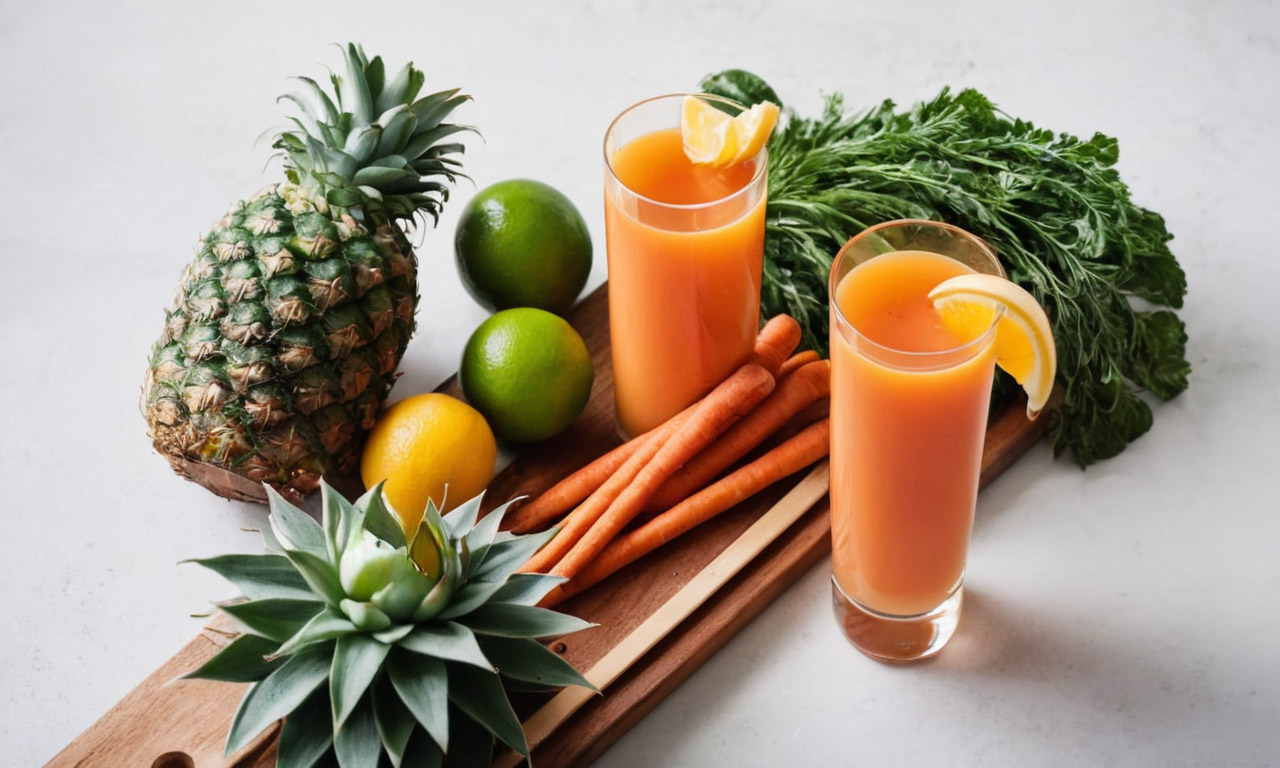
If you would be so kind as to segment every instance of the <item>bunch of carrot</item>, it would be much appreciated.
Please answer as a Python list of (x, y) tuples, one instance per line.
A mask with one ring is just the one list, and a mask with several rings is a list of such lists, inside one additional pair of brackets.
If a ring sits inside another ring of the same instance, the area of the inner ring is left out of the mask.
[[(801, 328), (793, 318), (782, 314), (766, 323), (757, 340), (753, 358), (699, 401), (661, 425), (597, 458), (507, 517), (506, 527), (523, 534), (558, 524), (560, 531), (520, 569), (525, 572), (548, 572), (569, 579), (544, 598), (542, 605), (550, 606), (598, 582), (637, 559), (776, 482), (823, 458), (828, 452), (829, 363), (810, 350), (792, 355), (801, 340)], [(721, 477), (727, 470), (772, 437), (775, 441), (757, 457)]]

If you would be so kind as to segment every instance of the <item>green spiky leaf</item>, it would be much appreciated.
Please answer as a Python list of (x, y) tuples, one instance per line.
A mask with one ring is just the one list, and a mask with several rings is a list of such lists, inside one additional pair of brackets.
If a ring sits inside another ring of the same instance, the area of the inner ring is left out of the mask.
[(290, 504), (269, 485), (265, 485), (270, 507), (269, 521), (277, 541), (286, 547), (305, 551), (323, 557), (327, 552), (324, 530), (310, 515)]
[(349, 502), (326, 482), (321, 480), (322, 506), (322, 527), (325, 531), (330, 563), (337, 563), (351, 533), (363, 525), (363, 515)]
[(497, 533), (502, 520), (511, 503), (510, 501), (493, 510), (465, 533), (465, 540), (470, 550), (475, 550), (492, 544)]
[(435, 618), (442, 619), (449, 619), (458, 617), (468, 614), (490, 600), (503, 586), (503, 582), (486, 582), (474, 581), (467, 584), (459, 590), (455, 592), (449, 606), (439, 613)]
[(480, 636), (478, 640), (487, 657), (495, 664), (500, 674), (521, 681), (548, 686), (582, 686), (598, 692), (597, 688), (589, 682), (566, 660), (536, 640), (525, 638), (510, 638), (494, 636)]
[(326, 201), (331, 205), (350, 208), (361, 205), (365, 200), (366, 196), (358, 190), (345, 187), (335, 187), (326, 191), (325, 196)]
[(252, 600), (272, 598), (314, 599), (314, 594), (306, 582), (286, 557), (273, 554), (229, 554), (210, 558), (182, 561), (200, 565), (217, 573), (238, 588), (244, 596)]
[(342, 150), (353, 159), (356, 167), (352, 169), (352, 175), (346, 177), (348, 181), (353, 180), (358, 168), (362, 166), (374, 155), (383, 132), (380, 126), (373, 125), (352, 133), (348, 138)]
[(232, 721), (225, 752), (228, 756), (242, 748), (268, 726), (297, 709), (328, 678), (332, 647), (311, 646), (292, 656), (266, 678), (253, 686), (242, 701)]
[(482, 493), (462, 503), (441, 518), (445, 524), (448, 535), (455, 539), (461, 538), (473, 530), (478, 517), (484, 494)]
[(308, 584), (314, 593), (333, 604), (339, 603), (345, 597), (336, 568), (321, 554), (316, 554), (309, 550), (298, 550), (286, 549), (285, 555)]
[(551, 638), (577, 632), (596, 625), (575, 617), (544, 608), (507, 603), (489, 603), (458, 620), (476, 633), (507, 637)]
[(280, 646), (274, 655), (279, 656), (288, 655), (309, 644), (337, 638), (357, 631), (356, 626), (342, 614), (331, 606), (315, 616)]
[(346, 78), (341, 81), (339, 88), (339, 92), (344, 108), (348, 110), (359, 120), (366, 123), (373, 119), (373, 103), (368, 84), (363, 73), (356, 46), (349, 43), (345, 59), (346, 67)]
[(325, 608), (324, 603), (312, 600), (302, 600), (278, 598), (269, 598), (260, 600), (232, 603), (220, 606), (221, 610), (247, 631), (281, 643), (285, 642)]
[(353, 634), (337, 638), (330, 676), (330, 697), (332, 704), (334, 726), (339, 729), (355, 709), (361, 698), (369, 688), (381, 667), (391, 647), (365, 635)]
[(277, 745), (276, 768), (309, 768), (317, 763), (329, 750), (333, 743), (333, 730), (330, 720), (330, 707), (327, 693), (322, 685), (316, 689), (300, 706), (288, 714)]
[(374, 154), (376, 158), (400, 152), (404, 147), (416, 128), (417, 119), (408, 109), (407, 105), (400, 104), (390, 109), (378, 120), (384, 124), (384, 129)]
[(338, 120), (339, 111), (337, 107), (319, 84), (314, 79), (304, 76), (297, 76), (296, 79), (307, 85), (313, 99), (321, 105), (325, 111), (325, 118), (330, 125), (334, 124)]
[(528, 756), (529, 750), (519, 719), (512, 708), (498, 675), (465, 665), (452, 664), (446, 665), (451, 683), (449, 687), (449, 699), (496, 738), (522, 755)]
[(448, 676), (444, 663), (439, 659), (398, 650), (389, 655), (387, 666), (388, 678), (401, 700), (417, 721), (443, 751), (449, 750)]
[(466, 576), (470, 580), (493, 581), (503, 581), (511, 575), (559, 531), (557, 527), (547, 531), (502, 541), (497, 541), (481, 551), (473, 550), (472, 555), (471, 573)]
[(382, 92), (385, 84), (385, 66), (380, 56), (376, 56), (372, 59), (367, 59), (363, 54), (362, 48), (360, 52), (363, 60), (364, 77), (371, 96), (371, 108), (374, 114), (383, 111), (376, 108), (377, 98)]
[(266, 525), (264, 525), (259, 529), (246, 529), (249, 530), (256, 530), (261, 536), (265, 553), (270, 554), (275, 554), (283, 556), (284, 550), (284, 546), (276, 537), (268, 520)]
[(277, 102), (288, 101), (297, 106), (302, 115), (301, 117), (291, 117), (304, 131), (314, 135), (320, 132), (319, 124), (322, 122), (314, 112), (310, 103), (303, 94), (291, 93), (278, 97)]
[(344, 598), (340, 603), (341, 609), (359, 629), (370, 632), (382, 631), (390, 627), (392, 622), (388, 616), (371, 603), (356, 601)]
[[(385, 188), (392, 183), (405, 179), (407, 173), (400, 169), (377, 166), (366, 166), (357, 171), (352, 180), (353, 184), (364, 185), (372, 185), (378, 188)], [(416, 179), (416, 175), (411, 172), (407, 175), (411, 179)]]
[(384, 482), (379, 482), (356, 502), (357, 506), (365, 510), (365, 527), (369, 532), (388, 543), (393, 547), (398, 548), (406, 545), (402, 526), (398, 517), (384, 503), (382, 493)]
[(416, 721), (412, 714), (400, 699), (387, 676), (383, 675), (375, 682), (373, 699), (375, 720), (379, 736), (385, 751), (395, 768), (400, 768), (411, 738), (416, 727)]
[(389, 644), (395, 644), (413, 631), (417, 626), (413, 624), (406, 624), (402, 625), (396, 625), (373, 633), (373, 635), (378, 641)]
[[(478, 521), (481, 499), (469, 500), (445, 518), (430, 502), (410, 548), (388, 546), (404, 540), (398, 519), (386, 507), (378, 487), (352, 505), (326, 485), (320, 522), (278, 500), (269, 541), (281, 543), (284, 554), (210, 559), (207, 564), (254, 594), (287, 579), (292, 593), (308, 599), (271, 597), (230, 604), (224, 610), (249, 632), (189, 676), (257, 682), (243, 701), (228, 739), (228, 749), (238, 749), (279, 716), (292, 717), (282, 764), (294, 768), (337, 760), (340, 765), (432, 765), (448, 752), (450, 765), (487, 765), (496, 739), (524, 752), (528, 748), (505, 691), (586, 682), (566, 662), (531, 638), (565, 634), (591, 625), (533, 605), (563, 579), (546, 575), (510, 573), (551, 534), (522, 537), (498, 530), (506, 504)], [(478, 548), (480, 568), (467, 580), (471, 544)], [(503, 661), (499, 670), (485, 653), (485, 646)]]
[(567, 578), (546, 574), (518, 573), (512, 575), (490, 599), (490, 603), (514, 603), (524, 605), (536, 605), (557, 586), (567, 581)]
[(464, 131), (476, 132), (474, 128), (470, 126), (453, 124), (440, 124), (434, 128), (417, 134), (411, 139), (403, 150), (403, 154), (410, 156), (418, 156), (445, 137)]
[(260, 681), (281, 665), (281, 661), (268, 661), (266, 657), (273, 655), (279, 643), (254, 634), (243, 634), (233, 640), (197, 669), (184, 675), (182, 679), (201, 679), (240, 683)]
[(382, 747), (376, 725), (371, 697), (366, 695), (358, 703), (351, 715), (335, 734), (334, 741), (334, 751), (341, 768), (367, 768), (378, 765)]
[(419, 130), (427, 130), (437, 125), (441, 119), (471, 97), (459, 94), (461, 90), (457, 88), (430, 94), (413, 102), (410, 106), (411, 111), (417, 119)]
[(481, 667), (487, 670), (493, 670), (493, 666), (484, 655), (472, 631), (458, 622), (446, 622), (442, 624), (419, 627), (399, 641), (398, 645), (417, 654), (466, 663)]
[(384, 112), (398, 105), (410, 103), (423, 83), (424, 77), (414, 77), (415, 73), (422, 74), (410, 64), (406, 63), (386, 85), (376, 99), (375, 111)]

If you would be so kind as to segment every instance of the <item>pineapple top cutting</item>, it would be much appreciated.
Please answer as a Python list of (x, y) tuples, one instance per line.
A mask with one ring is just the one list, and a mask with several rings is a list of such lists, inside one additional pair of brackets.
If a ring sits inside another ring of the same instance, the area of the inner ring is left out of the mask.
[(227, 498), (264, 501), (264, 481), (295, 501), (315, 488), (321, 477), (354, 468), (365, 433), (372, 426), (414, 328), (417, 263), (402, 224), (430, 216), (434, 223), (459, 172), (462, 145), (447, 140), (469, 127), (444, 121), (467, 97), (454, 88), (418, 98), (426, 77), (409, 63), (389, 77), (380, 57), (369, 58), (353, 43), (344, 49), (345, 73), (332, 75), (333, 97), (311, 78), (301, 77), (306, 93), (282, 96), (298, 107), (290, 129), (278, 134), (274, 146), (283, 152), (286, 179), (233, 206), (200, 241), (196, 258), (183, 271), (161, 335), (152, 350), (141, 403), (155, 447), (180, 474)]

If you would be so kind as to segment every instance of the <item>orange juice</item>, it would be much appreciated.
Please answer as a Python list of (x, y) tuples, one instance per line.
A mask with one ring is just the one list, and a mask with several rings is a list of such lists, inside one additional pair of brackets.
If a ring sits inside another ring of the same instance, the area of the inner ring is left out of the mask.
[[(832, 386), (831, 409), (831, 483), (834, 579), (844, 593), (865, 608), (893, 616), (914, 616), (933, 610), (948, 600), (961, 584), (972, 525), (994, 365), (994, 349), (989, 332), (979, 339), (957, 339), (943, 327), (927, 295), (941, 281), (974, 270), (953, 258), (924, 251), (904, 250), (878, 255), (857, 265), (834, 284), (831, 329)], [(841, 327), (836, 308), (850, 327)]]
[(631, 436), (650, 430), (695, 401), (749, 358), (758, 332), (765, 203), (762, 157), (719, 170), (691, 164), (683, 151), (678, 127), (641, 133), (607, 153), (605, 212), (609, 274), (609, 303), (615, 399), (619, 429)]

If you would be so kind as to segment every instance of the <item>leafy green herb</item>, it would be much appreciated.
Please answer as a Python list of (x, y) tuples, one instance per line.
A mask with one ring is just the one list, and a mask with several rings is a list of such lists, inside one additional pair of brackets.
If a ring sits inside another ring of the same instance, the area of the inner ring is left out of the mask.
[[(1059, 354), (1058, 380), (1064, 399), (1051, 417), (1050, 433), (1055, 455), (1068, 449), (1081, 467), (1115, 455), (1152, 426), (1152, 410), (1138, 394), (1144, 389), (1166, 400), (1187, 388), (1184, 324), (1169, 308), (1180, 308), (1186, 291), (1186, 277), (1167, 245), (1171, 237), (1160, 215), (1135, 205), (1114, 167), (1119, 154), (1116, 140), (1096, 132), (1087, 142), (1007, 117), (977, 90), (944, 91), (935, 98), (899, 112), (890, 100), (863, 113), (846, 113), (840, 94), (828, 96), (821, 116), (803, 119), (791, 109), (771, 141), (762, 310), (767, 316), (786, 311), (802, 323), (807, 347), (826, 351), (828, 314), (826, 286), (831, 261), (843, 242), (865, 227), (890, 219), (919, 218), (947, 221), (983, 237), (995, 247), (1011, 279), (1033, 293), (1049, 313)], [(778, 99), (762, 79), (737, 69), (706, 77), (702, 90), (749, 103)], [(996, 386), (996, 397), (1007, 396), (1013, 389), (1006, 378)]]

